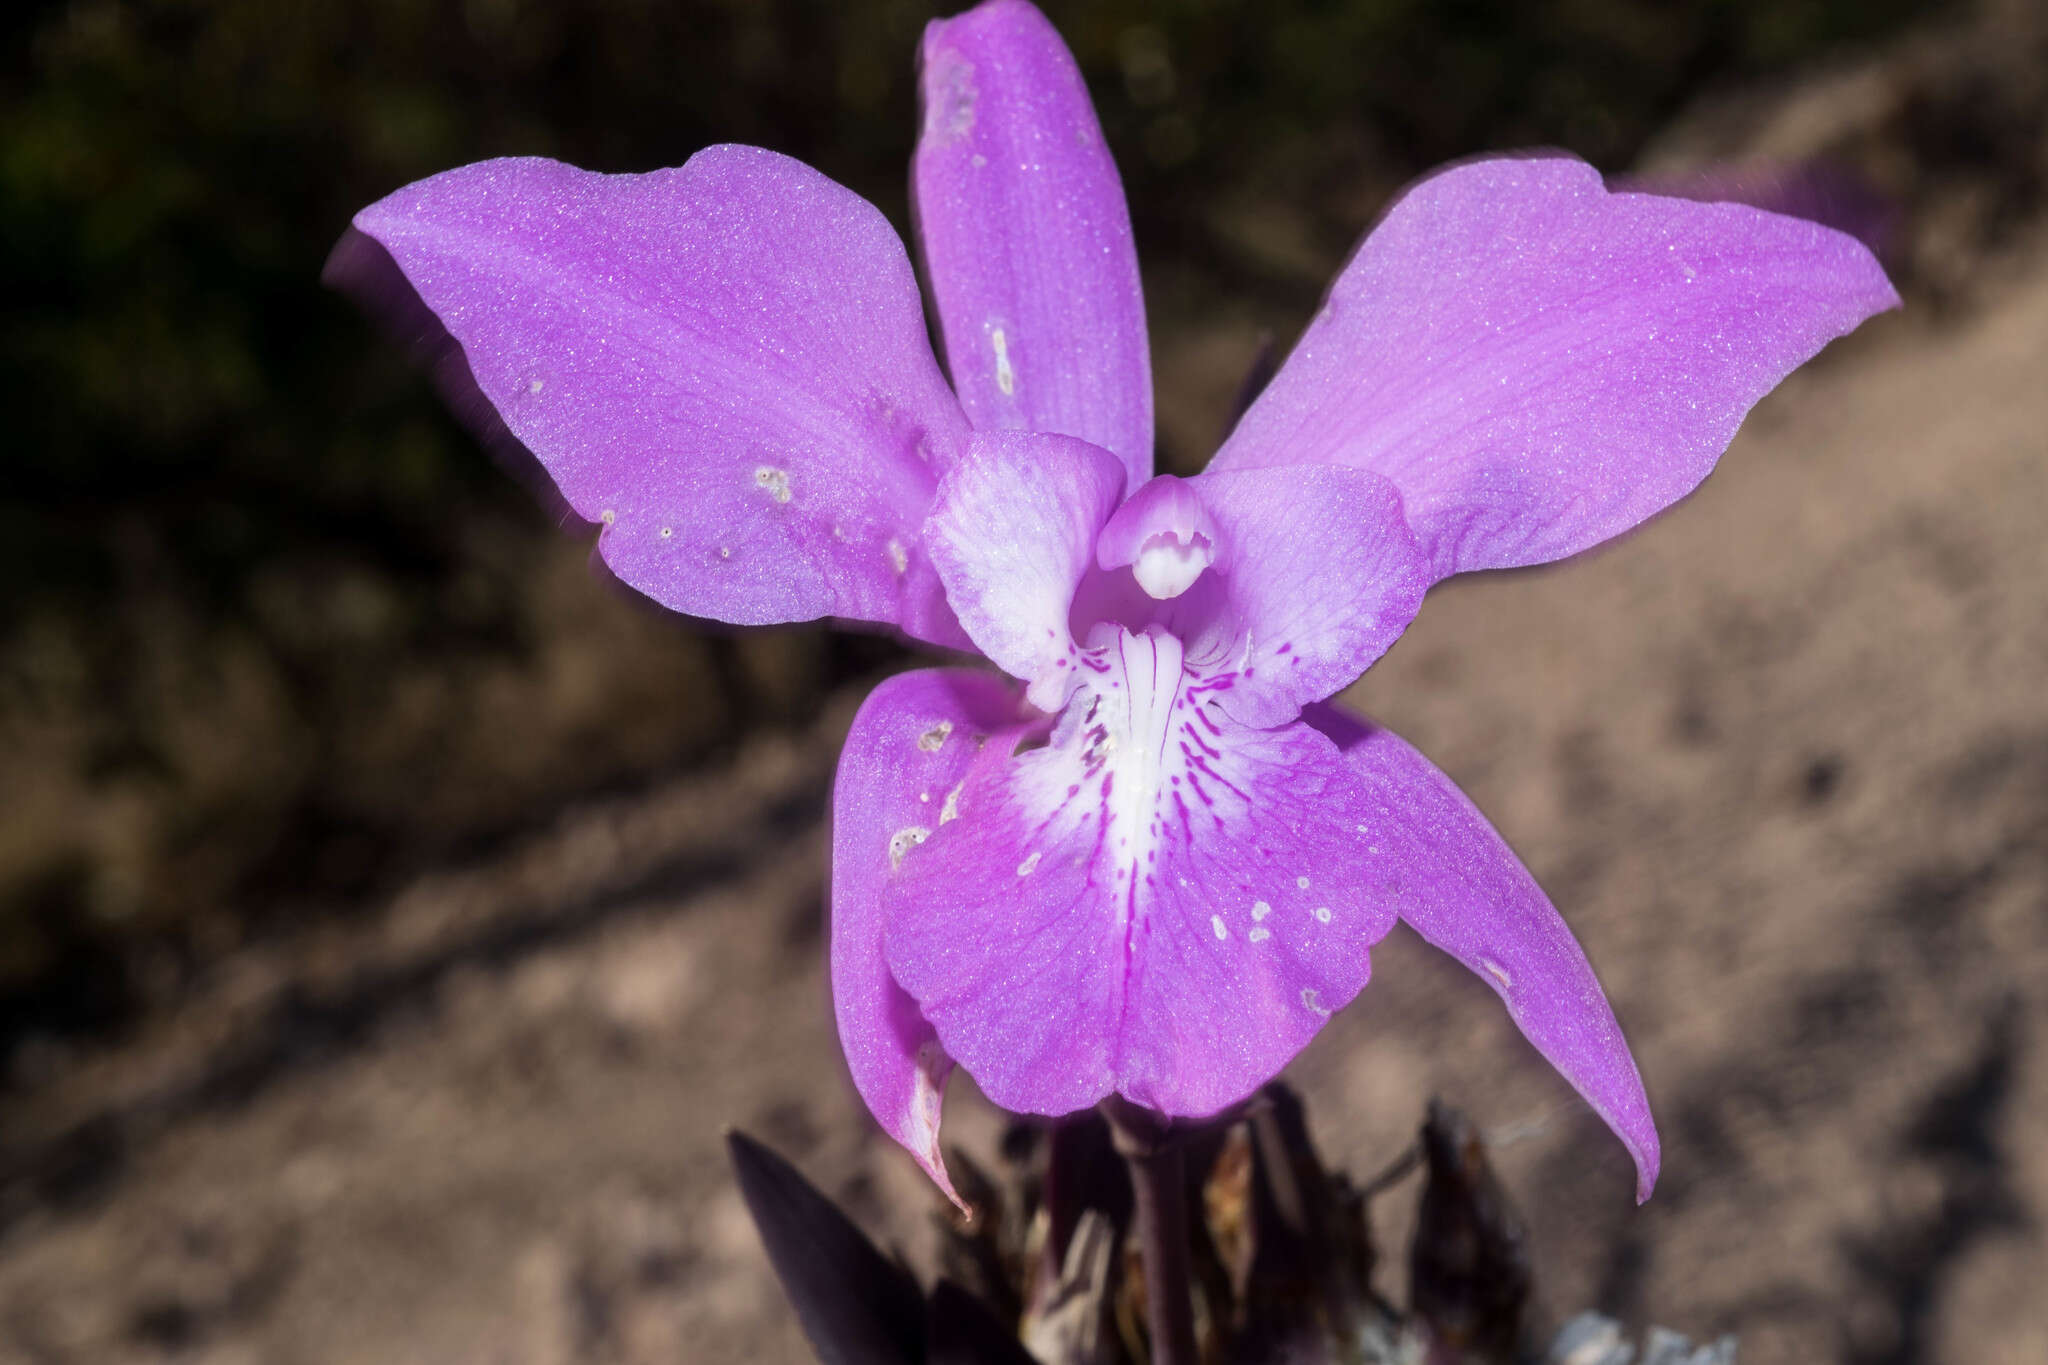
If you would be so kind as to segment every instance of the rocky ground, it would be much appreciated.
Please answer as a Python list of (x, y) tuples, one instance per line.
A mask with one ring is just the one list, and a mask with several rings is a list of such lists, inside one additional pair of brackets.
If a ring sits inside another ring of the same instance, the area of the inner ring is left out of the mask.
[[(1633, 1040), (1665, 1137), (1664, 1183), (1638, 1211), (1623, 1151), (1520, 1040), (1491, 994), (1401, 930), (1377, 953), (1373, 985), (1293, 1067), (1326, 1157), (1366, 1173), (1407, 1144), (1429, 1093), (1442, 1093), (1493, 1131), (1501, 1173), (1533, 1224), (1540, 1297), (1554, 1321), (1586, 1306), (1708, 1337), (1738, 1331), (1746, 1363), (2048, 1360), (2048, 1247), (2048, 556), (2048, 256), (2036, 200), (2048, 159), (2037, 49), (1965, 35), (1927, 38), (1768, 97), (1731, 101), (1672, 131), (1662, 165), (1742, 154), (1848, 153), (1903, 199), (1909, 213), (1897, 250), (1911, 305), (1836, 346), (1762, 405), (1704, 490), (1637, 536), (1559, 568), (1452, 583), (1351, 697), (1429, 752), (1496, 819), (1577, 928)], [(737, 1123), (789, 1154), (869, 1226), (919, 1254), (931, 1198), (905, 1157), (874, 1133), (840, 1072), (821, 967), (825, 789), (856, 689), (811, 727), (753, 737), (732, 760), (556, 810), (524, 832), (423, 871), (387, 898), (227, 954), (118, 1042), (21, 1054), (0, 1115), (0, 1360), (31, 1362), (794, 1362), (809, 1359), (724, 1170), (720, 1131)], [(1256, 348), (1255, 318), (1161, 337), (1161, 389), (1183, 445), (1220, 420), (1221, 384)], [(2023, 130), (1973, 163), (1924, 139), (1991, 117)], [(959, 1080), (947, 1122), (963, 1144), (986, 1149), (998, 1121)], [(1390, 1239), (1406, 1225), (1412, 1186), (1375, 1206)]]

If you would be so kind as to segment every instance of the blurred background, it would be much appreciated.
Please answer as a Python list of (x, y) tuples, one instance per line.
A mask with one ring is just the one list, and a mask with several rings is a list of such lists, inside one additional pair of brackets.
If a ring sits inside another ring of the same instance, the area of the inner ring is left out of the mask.
[[(613, 172), (678, 164), (708, 142), (757, 142), (804, 158), (905, 223), (919, 2), (363, 0), (315, 6), (82, 0), (12, 6), (0, 58), (0, 398), (7, 455), (0, 487), (0, 1361), (513, 1361), (805, 1360), (722, 1166), (720, 1125), (752, 1128), (915, 1256), (928, 1196), (845, 1086), (820, 977), (824, 800), (837, 742), (865, 688), (912, 656), (887, 640), (803, 628), (732, 636), (631, 601), (589, 570), (587, 528), (559, 526), (456, 425), (404, 358), (317, 277), (352, 212), (411, 179), (485, 156), (534, 152)], [(1834, 347), (1759, 409), (1708, 488), (1643, 534), (1557, 569), (1450, 584), (1353, 697), (1421, 745), (1492, 813), (1580, 931), (1632, 1036), (1667, 1136), (1665, 1184), (1635, 1212), (1622, 1153), (1517, 1038), (1492, 999), (1401, 933), (1376, 958), (1375, 983), (1296, 1067), (1327, 1156), (1365, 1173), (1397, 1154), (1438, 1092), (1496, 1132), (1504, 1176), (1533, 1219), (1545, 1303), (1743, 1338), (1747, 1362), (2048, 1359), (2039, 1220), (2048, 1209), (2048, 539), (2048, 11), (2035, 0), (1543, 0), (1101, 1), (1045, 6), (1081, 61), (1130, 194), (1153, 331), (1162, 468), (1199, 470), (1265, 337), (1285, 347), (1389, 194), (1434, 163), (1497, 148), (1561, 146), (1612, 172), (1687, 177), (1734, 167), (1774, 187), (1870, 185), (1889, 203), (1884, 253), (1908, 306)], [(960, 1080), (949, 1121), (972, 1148), (996, 1123)]]

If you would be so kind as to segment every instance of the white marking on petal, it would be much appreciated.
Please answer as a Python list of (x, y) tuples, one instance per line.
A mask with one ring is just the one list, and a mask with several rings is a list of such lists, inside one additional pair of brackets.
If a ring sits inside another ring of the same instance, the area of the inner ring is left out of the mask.
[(1262, 921), (1273, 912), (1270, 904), (1262, 900), (1254, 903), (1251, 913), (1254, 922)]
[(1298, 889), (1307, 890), (1310, 884), (1310, 879), (1305, 876), (1297, 876), (1296, 883)]
[(1319, 906), (1313, 912), (1315, 918), (1322, 924), (1329, 924), (1332, 919), (1332, 912), (1328, 906)]
[(1015, 376), (1008, 353), (1007, 340), (1004, 330), (1000, 327), (992, 329), (991, 339), (996, 361), (995, 377), (999, 390), (1006, 396), (1013, 396), (1015, 389)]
[(907, 1145), (934, 1164), (941, 1162), (937, 1138), (941, 1116), (943, 1097), (931, 1076), (946, 1063), (945, 1055), (934, 1040), (919, 1045), (915, 1058), (914, 1088), (908, 1115)]
[(674, 533), (672, 527), (664, 526), (659, 529), (658, 535), (660, 539), (666, 540), (672, 538)]
[(732, 553), (731, 547), (722, 546), (718, 548), (718, 553), (721, 560), (730, 560)]
[(544, 383), (543, 379), (536, 378), (530, 381), (529, 390), (531, 394), (538, 395), (543, 391)]
[(1322, 1006), (1317, 989), (1312, 987), (1304, 987), (1300, 993), (1301, 1003), (1311, 1011), (1323, 1016), (1327, 1016), (1332, 1012)]
[(1226, 940), (1229, 936), (1227, 927), (1221, 916), (1212, 914), (1212, 927), (1215, 937), (1220, 941)]
[(1017, 874), (1020, 878), (1030, 875), (1039, 863), (1042, 855), (1039, 851), (1034, 851), (1027, 856), (1017, 868)]
[(1254, 943), (1262, 942), (1270, 937), (1270, 930), (1263, 927), (1254, 927), (1248, 934), (1249, 940)]
[(1186, 543), (1172, 532), (1162, 532), (1147, 538), (1130, 567), (1139, 585), (1148, 595), (1158, 600), (1167, 600), (1179, 596), (1192, 586), (1213, 561), (1213, 548), (1206, 537), (1197, 535)]
[(953, 728), (951, 721), (941, 720), (918, 737), (918, 748), (926, 752), (936, 752), (944, 745)]
[(756, 485), (767, 491), (776, 502), (786, 504), (792, 499), (789, 477), (786, 471), (764, 465), (757, 468), (754, 474), (754, 481)]
[(603, 524), (608, 526), (614, 524), (616, 519), (616, 513), (614, 509), (608, 508), (602, 511), (600, 515), (600, 520)]
[(931, 97), (925, 113), (926, 132), (942, 136), (948, 141), (956, 141), (974, 128), (978, 92), (974, 79), (975, 67), (956, 52), (943, 50), (936, 57), (933, 65), (927, 68), (927, 90)]
[(1491, 959), (1481, 958), (1481, 965), (1499, 984), (1502, 989), (1512, 988), (1512, 979), (1509, 973), (1499, 964)]
[(1183, 648), (1178, 638), (1156, 630), (1143, 637), (1120, 633), (1116, 646), (1124, 686), (1119, 688), (1115, 672), (1111, 673), (1109, 693), (1098, 693), (1102, 722), (1090, 729), (1082, 757), (1091, 771), (1107, 765), (1115, 777), (1107, 800), (1109, 823), (1124, 838), (1133, 841), (1123, 859), (1130, 876), (1143, 864), (1144, 846), (1156, 837), (1151, 822), (1173, 753), (1166, 742), (1173, 723), (1174, 704), (1184, 683)]
[(892, 869), (899, 868), (908, 852), (928, 839), (931, 832), (928, 828), (917, 826), (910, 826), (896, 832), (890, 839), (888, 850)]
[(946, 796), (939, 819), (940, 825), (959, 817), (959, 799), (964, 786), (964, 782), (952, 788)]
[(899, 575), (903, 574), (907, 571), (908, 563), (907, 553), (900, 541), (893, 538), (887, 542), (886, 551), (895, 572)]

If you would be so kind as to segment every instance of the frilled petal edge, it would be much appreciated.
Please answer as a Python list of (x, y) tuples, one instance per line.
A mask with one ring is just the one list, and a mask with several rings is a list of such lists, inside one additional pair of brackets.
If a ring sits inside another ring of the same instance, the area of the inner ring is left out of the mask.
[(1335, 743), (1354, 789), (1374, 812), (1357, 826), (1382, 884), (1389, 887), (1400, 916), (1429, 942), (1454, 956), (1501, 996), (1517, 1026), (1620, 1138), (1636, 1164), (1638, 1202), (1647, 1199), (1659, 1173), (1660, 1144), (1638, 1069), (1600, 985), (1575, 937), (1526, 868), (1466, 796), (1442, 773), (1393, 733), (1329, 705), (1310, 706), (1303, 717)]

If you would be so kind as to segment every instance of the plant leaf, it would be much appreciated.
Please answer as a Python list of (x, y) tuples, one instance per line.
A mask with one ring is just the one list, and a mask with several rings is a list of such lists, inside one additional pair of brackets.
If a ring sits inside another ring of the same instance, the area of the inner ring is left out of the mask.
[(925, 1312), (921, 1294), (911, 1274), (881, 1253), (859, 1228), (785, 1159), (736, 1129), (726, 1137), (738, 1184), (772, 1264), (816, 1353), (825, 1365), (921, 1365), (925, 1358)]

